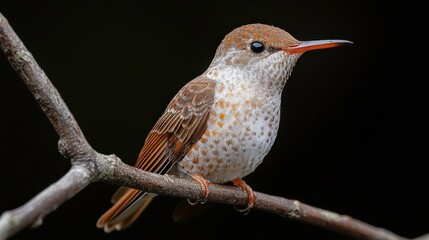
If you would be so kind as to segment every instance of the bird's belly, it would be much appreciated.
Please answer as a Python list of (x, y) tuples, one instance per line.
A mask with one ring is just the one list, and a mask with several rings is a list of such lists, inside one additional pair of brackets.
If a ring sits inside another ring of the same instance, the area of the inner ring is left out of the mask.
[[(218, 111), (211, 115), (208, 124), (207, 129), (201, 138), (178, 164), (178, 170), (190, 174), (198, 174), (211, 182), (222, 183), (230, 181), (237, 178), (241, 178), (253, 172), (262, 161), (272, 147), (277, 134), (279, 119), (279, 111), (262, 110), (253, 108), (245, 108), (251, 110), (247, 111), (228, 111), (233, 114), (228, 115), (222, 111)], [(223, 108), (228, 108), (227, 104), (223, 103)], [(229, 107), (234, 108), (234, 106)]]

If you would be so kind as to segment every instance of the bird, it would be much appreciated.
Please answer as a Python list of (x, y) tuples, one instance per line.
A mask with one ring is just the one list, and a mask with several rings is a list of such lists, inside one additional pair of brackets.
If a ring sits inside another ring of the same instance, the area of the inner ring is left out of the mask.
[[(225, 36), (216, 50), (214, 57), (206, 71), (184, 85), (172, 99), (147, 136), (134, 167), (151, 172), (195, 180), (200, 184), (202, 193), (201, 202), (208, 196), (208, 183), (219, 184), (231, 183), (244, 189), (248, 196), (248, 205), (242, 212), (248, 211), (253, 205), (256, 198), (251, 188), (242, 178), (252, 173), (261, 164), (273, 145), (279, 130), (282, 93), (288, 79), (297, 61), (303, 53), (312, 50), (330, 48), (352, 44), (349, 40), (323, 40), (299, 41), (283, 29), (271, 25), (259, 23), (252, 23), (237, 27)], [(121, 186), (111, 198), (113, 205), (98, 220), (96, 226), (103, 229), (106, 233), (125, 229), (135, 222), (157, 194)]]

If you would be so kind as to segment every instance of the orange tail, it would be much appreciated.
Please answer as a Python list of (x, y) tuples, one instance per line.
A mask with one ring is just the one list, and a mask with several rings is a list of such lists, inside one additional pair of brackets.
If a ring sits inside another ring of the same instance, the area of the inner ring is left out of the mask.
[[(114, 196), (112, 200), (115, 204), (99, 218), (97, 222), (97, 228), (103, 228), (106, 233), (112, 232), (114, 230), (122, 230), (130, 226), (140, 215), (146, 208), (156, 195), (156, 194), (144, 192), (134, 189), (121, 188)], [(122, 195), (119, 199), (118, 195)]]

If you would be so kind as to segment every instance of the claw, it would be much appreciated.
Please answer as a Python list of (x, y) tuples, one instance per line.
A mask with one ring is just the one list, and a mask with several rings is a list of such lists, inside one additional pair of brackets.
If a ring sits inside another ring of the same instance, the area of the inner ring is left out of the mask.
[(196, 200), (192, 200), (188, 199), (188, 203), (191, 205), (195, 205), (199, 203), (202, 204), (206, 203), (209, 194), (208, 185), (209, 181), (208, 181), (198, 174), (191, 175), (191, 177), (196, 181), (197, 181), (201, 188), (202, 195), (201, 199)]
[(249, 210), (253, 207), (255, 200), (256, 202), (256, 196), (250, 186), (245, 183), (246, 182), (241, 179), (235, 179), (232, 181), (234, 185), (239, 187), (246, 191), (246, 192), (248, 196), (248, 204), (246, 208), (242, 209), (241, 209), (236, 206), (234, 206), (234, 209), (239, 212), (241, 213), (245, 213), (243, 214), (246, 215), (251, 211)]
[(198, 200), (194, 200), (188, 199), (187, 198), (188, 204), (193, 206), (198, 204), (199, 203), (201, 202)]

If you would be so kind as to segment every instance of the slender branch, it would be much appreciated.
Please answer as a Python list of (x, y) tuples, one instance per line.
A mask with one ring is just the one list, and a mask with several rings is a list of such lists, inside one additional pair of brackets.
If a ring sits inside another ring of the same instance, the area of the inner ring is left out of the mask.
[(89, 177), (91, 174), (88, 170), (88, 168), (82, 167), (72, 167), (63, 177), (53, 184), (48, 187), (32, 199), (22, 206), (16, 209), (3, 213), (0, 218), (0, 239), (5, 239), (20, 231), (24, 227), (31, 225), (34, 227), (41, 225), (45, 216), (56, 209), (56, 208), (75, 195), (81, 190), (85, 188), (90, 182)]
[(429, 233), (424, 235), (423, 235), (416, 238), (414, 239), (417, 240), (429, 240)]
[(97, 154), (88, 143), (75, 119), (57, 90), (50, 81), (31, 54), (9, 24), (6, 18), (0, 12), (0, 47), (14, 69), (20, 76), (50, 121), (59, 136), (59, 150), (63, 156), (70, 159), (72, 167), (68, 173), (62, 178), (43, 191), (23, 206), (14, 210), (3, 213), (0, 219), (0, 239), (6, 239), (29, 225), (36, 223), (41, 223), (44, 216), (53, 211), (60, 205), (68, 199), (72, 197), (96, 179), (98, 172), (95, 159)]
[[(382, 239), (397, 240), (408, 239), (381, 228), (375, 227), (350, 217), (307, 205), (296, 200), (291, 200), (258, 192), (255, 192), (256, 198), (253, 208), (266, 212), (278, 215), (282, 217), (293, 219), (315, 225), (353, 237), (357, 239)], [(108, 161), (116, 167), (109, 171), (102, 171), (100, 168), (100, 172), (111, 172), (107, 175), (103, 175), (100, 180), (105, 182), (124, 185), (135, 188), (164, 195), (193, 199), (198, 199), (201, 195), (201, 190), (200, 185), (196, 182), (165, 175), (161, 175), (143, 171), (129, 166), (123, 163), (119, 160), (112, 162), (115, 156), (105, 156), (101, 155), (99, 162)], [(247, 193), (239, 188), (231, 186), (227, 186), (215, 184), (209, 184), (209, 194), (207, 201), (228, 204), (246, 206), (248, 199)], [(107, 166), (109, 165), (99, 163), (98, 166)]]
[(82, 160), (89, 158), (94, 158), (95, 151), (91, 147), (86, 140), (80, 128), (72, 114), (58, 92), (39, 65), (9, 24), (6, 18), (0, 12), (0, 46), (13, 68), (19, 75), (35, 98), (53, 126), (59, 136), (59, 149), (62, 154), (73, 161)]
[[(143, 171), (123, 163), (114, 155), (103, 155), (94, 151), (85, 138), (77, 123), (58, 92), (13, 30), (4, 16), (0, 12), (0, 47), (15, 70), (21, 77), (37, 101), (59, 135), (59, 150), (65, 157), (70, 159), (72, 167), (63, 177), (43, 191), (24, 205), (16, 209), (4, 212), (0, 217), (0, 240), (8, 238), (30, 225), (38, 226), (42, 223), (43, 217), (50, 213), (67, 200), (74, 196), (92, 182), (96, 181), (131, 187), (160, 194), (193, 199), (197, 199), (200, 195), (200, 185), (192, 181)], [(253, 208), (315, 225), (352, 237), (360, 239), (406, 239), (387, 230), (372, 226), (353, 218), (310, 206), (300, 202), (256, 192), (256, 201)], [(243, 205), (247, 204), (247, 194), (239, 188), (214, 184), (210, 184), (208, 200), (226, 204)]]

